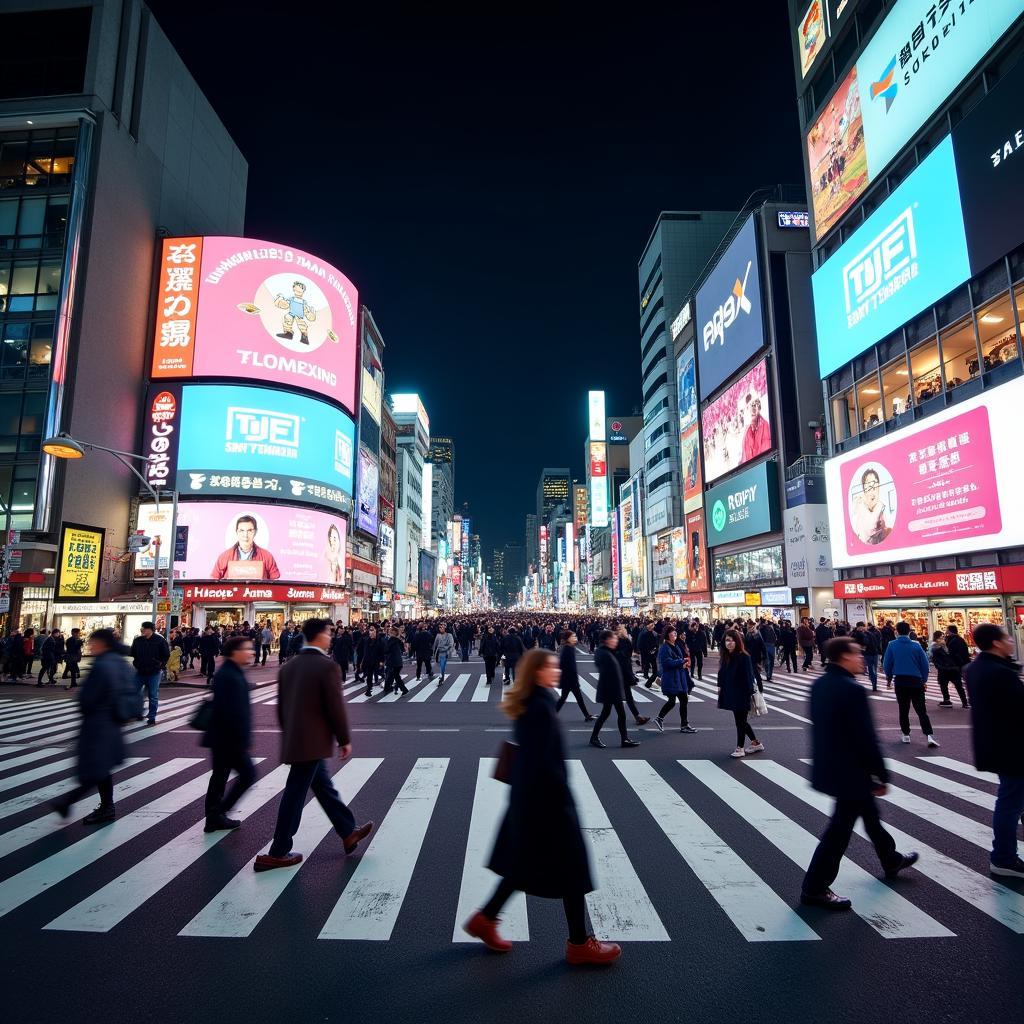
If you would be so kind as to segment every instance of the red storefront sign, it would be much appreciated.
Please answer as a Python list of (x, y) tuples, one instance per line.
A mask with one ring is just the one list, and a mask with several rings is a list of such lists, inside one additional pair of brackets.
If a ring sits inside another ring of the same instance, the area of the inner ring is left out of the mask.
[(346, 555), (346, 568), (362, 571), (376, 578), (378, 577), (380, 568), (378, 564), (355, 555)]
[(915, 598), (983, 595), (1024, 590), (1024, 566), (962, 569), (859, 580), (837, 581), (834, 585), (834, 595), (838, 598), (868, 598), (898, 597)]
[(193, 603), (247, 602), (254, 601), (310, 602), (320, 604), (342, 603), (348, 599), (345, 589), (336, 587), (294, 584), (256, 583), (216, 583), (206, 584), (196, 583), (183, 586), (184, 600)]
[(834, 596), (838, 598), (879, 598), (892, 596), (892, 582), (889, 577), (877, 578), (840, 581), (834, 583)]

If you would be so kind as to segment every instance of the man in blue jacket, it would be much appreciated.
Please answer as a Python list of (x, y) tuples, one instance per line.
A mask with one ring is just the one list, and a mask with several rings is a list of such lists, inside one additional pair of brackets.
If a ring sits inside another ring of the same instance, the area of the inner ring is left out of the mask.
[(925, 703), (925, 688), (929, 672), (929, 664), (927, 656), (919, 644), (910, 637), (910, 625), (903, 620), (896, 624), (896, 638), (887, 645), (883, 661), (883, 667), (890, 689), (894, 684), (898, 704), (902, 743), (910, 743), (910, 727), (909, 708), (913, 705), (929, 747), (940, 747), (932, 733), (932, 727)]
[(802, 888), (801, 903), (833, 910), (849, 910), (852, 901), (831, 891), (857, 819), (861, 819), (879, 857), (887, 879), (918, 861), (918, 853), (903, 855), (897, 851), (894, 840), (881, 824), (875, 797), (886, 795), (888, 774), (878, 743), (865, 692), (855, 677), (865, 669), (861, 647), (850, 637), (837, 637), (825, 644), (827, 669), (812, 685), (810, 703), (812, 726), (812, 787), (836, 798), (834, 813), (809, 864)]

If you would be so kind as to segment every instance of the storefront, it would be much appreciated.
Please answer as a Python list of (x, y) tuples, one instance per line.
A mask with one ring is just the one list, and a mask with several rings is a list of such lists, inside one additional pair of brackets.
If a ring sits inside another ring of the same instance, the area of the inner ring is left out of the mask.
[(276, 634), (287, 620), (300, 624), (312, 617), (338, 619), (344, 617), (348, 594), (343, 588), (294, 584), (195, 583), (183, 585), (184, 607), (188, 610), (192, 625), (201, 629), (208, 624), (230, 627), (246, 622), (262, 624), (268, 617)]
[(692, 618), (699, 618), (702, 622), (711, 623), (711, 595), (707, 593), (674, 593), (672, 594), (656, 594), (654, 600), (654, 614), (660, 617), (668, 617), (673, 619)]
[(111, 628), (117, 630), (122, 638), (131, 639), (140, 632), (142, 622), (152, 620), (152, 602), (148, 600), (127, 600), (108, 602), (55, 603), (52, 608), (52, 624), (67, 636), (73, 628), (79, 628), (84, 636), (99, 628)]
[(716, 591), (712, 594), (711, 615), (717, 619), (749, 619), (768, 618), (777, 621), (787, 619), (795, 625), (807, 613), (807, 591), (795, 591), (785, 585), (754, 590), (735, 589)]

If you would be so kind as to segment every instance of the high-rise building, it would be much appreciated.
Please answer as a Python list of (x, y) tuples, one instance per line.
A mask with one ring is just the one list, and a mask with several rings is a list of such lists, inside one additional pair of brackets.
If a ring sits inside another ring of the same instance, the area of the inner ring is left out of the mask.
[(827, 423), (826, 496), (805, 499), (817, 514), (800, 522), (807, 535), (828, 535), (837, 579), (832, 582), (833, 613), (851, 620), (907, 620), (921, 637), (954, 624), (967, 637), (980, 621), (1007, 625), (1021, 650), (1024, 526), (1019, 510), (1019, 423), (1024, 394), (1021, 328), (1024, 317), (1024, 161), (1021, 157), (1021, 98), (1024, 94), (1024, 23), (1021, 3), (847, 3), (832, 19), (809, 19), (793, 0), (789, 4), (811, 218), (814, 316)]
[(444, 537), (447, 525), (454, 513), (454, 472), (453, 443), (451, 438), (432, 436), (426, 462), (432, 467), (430, 473), (431, 495), (430, 537), (428, 546), (436, 552), (438, 539)]
[[(389, 395), (392, 415), (396, 426), (397, 462), (396, 544), (395, 552), (396, 560), (395, 580), (396, 610), (401, 606), (403, 611), (414, 613), (419, 595), (419, 552), (427, 538), (423, 516), (424, 499), (423, 469), (430, 445), (429, 420), (422, 402), (417, 394), (403, 393)], [(406, 600), (400, 602), (399, 595), (404, 595)]]
[(524, 550), (529, 572), (537, 571), (539, 560), (539, 526), (537, 514), (528, 513), (525, 518)]
[(568, 468), (543, 468), (537, 487), (536, 504), (538, 525), (543, 525), (552, 513), (560, 507), (564, 510), (570, 508), (570, 487), (571, 475)]
[(504, 600), (506, 580), (505, 575), (505, 552), (504, 548), (494, 548), (492, 554), (490, 571), (492, 579), (493, 590), (496, 595), (500, 595), (502, 600)]
[(505, 585), (504, 590), (500, 592), (502, 600), (506, 602), (514, 602), (520, 590), (523, 586), (527, 570), (527, 563), (525, 550), (523, 545), (511, 543), (504, 546), (504, 565)]

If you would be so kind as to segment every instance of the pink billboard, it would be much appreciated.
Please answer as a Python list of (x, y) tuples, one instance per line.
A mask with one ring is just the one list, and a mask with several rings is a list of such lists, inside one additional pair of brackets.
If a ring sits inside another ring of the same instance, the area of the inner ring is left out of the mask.
[(732, 384), (716, 399), (707, 405), (701, 414), (705, 481), (710, 482), (772, 449), (772, 439), (766, 363), (763, 359)]
[[(1012, 446), (1024, 392), (1024, 381), (1014, 381), (899, 433), (831, 460), (825, 466), (834, 565), (838, 568), (1021, 544), (1024, 539), (1024, 525), (1019, 514), (1023, 489)], [(1000, 458), (995, 450), (1001, 444), (1006, 449)]]
[(179, 377), (236, 377), (313, 390), (341, 403), (351, 413), (356, 413), (357, 332), (358, 292), (343, 273), (309, 253), (275, 243), (232, 237), (207, 236), (163, 240), (151, 378), (156, 379)]
[[(178, 552), (175, 563), (175, 578), (190, 580), (245, 581), (281, 581), (343, 585), (345, 578), (346, 520), (338, 515), (300, 507), (254, 503), (197, 501), (180, 503), (177, 518)], [(153, 504), (140, 505), (138, 529), (153, 539), (161, 537), (160, 567), (166, 569), (169, 547), (171, 506), (162, 505), (158, 514)], [(135, 578), (152, 578), (155, 550), (153, 545), (136, 556)]]

